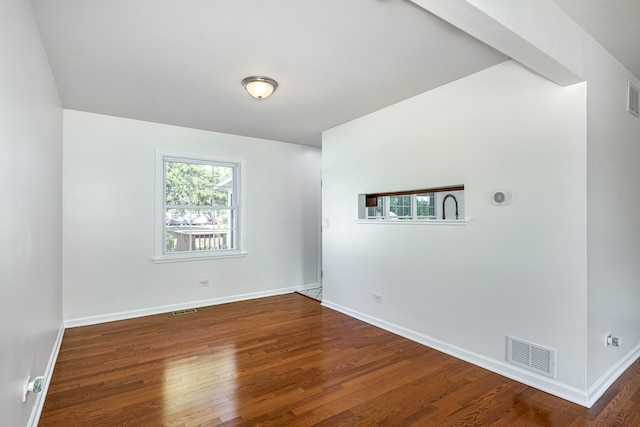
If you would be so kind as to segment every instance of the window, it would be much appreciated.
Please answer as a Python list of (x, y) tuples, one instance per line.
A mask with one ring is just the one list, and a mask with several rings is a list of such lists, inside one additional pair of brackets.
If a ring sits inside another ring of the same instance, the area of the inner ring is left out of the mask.
[(419, 190), (382, 193), (360, 194), (360, 204), (359, 219), (370, 220), (404, 220), (423, 221), (441, 219), (451, 220), (456, 219), (464, 219), (464, 186), (454, 186)]
[(216, 160), (194, 156), (185, 157), (168, 155), (160, 155), (160, 166), (162, 175), (161, 214), (162, 219), (161, 232), (161, 249), (157, 249), (156, 258), (210, 257), (238, 253), (240, 248), (239, 231), (240, 208), (239, 203), (239, 181), (240, 163)]
[(435, 219), (435, 193), (420, 193), (415, 195), (416, 217), (418, 219)]
[(384, 196), (375, 196), (376, 202), (375, 206), (367, 208), (366, 219), (415, 219), (419, 220), (436, 219), (435, 214), (435, 207), (434, 203), (435, 197), (435, 193), (417, 193), (419, 194)]
[(390, 214), (399, 218), (410, 218), (411, 216), (412, 205), (411, 196), (407, 195), (399, 195), (397, 196), (388, 196), (389, 200), (389, 208)]

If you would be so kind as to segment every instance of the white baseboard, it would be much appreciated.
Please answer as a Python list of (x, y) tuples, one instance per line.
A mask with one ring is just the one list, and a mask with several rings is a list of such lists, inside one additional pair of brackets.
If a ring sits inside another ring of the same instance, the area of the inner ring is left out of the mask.
[(596, 402), (607, 390), (622, 374), (627, 369), (640, 357), (640, 343), (635, 348), (630, 351), (626, 356), (621, 359), (615, 364), (590, 387), (588, 388), (587, 395), (587, 406), (589, 407), (593, 406)]
[(321, 286), (317, 283), (312, 283), (314, 284), (308, 284), (300, 286), (295, 288), (295, 291), (302, 291), (319, 288)]
[(234, 295), (232, 296), (192, 301), (184, 303), (174, 304), (120, 312), (106, 314), (65, 320), (64, 325), (67, 328), (71, 328), (134, 318), (188, 309), (222, 304), (247, 300), (291, 293), (300, 290), (307, 289), (307, 286), (312, 287), (312, 285), (305, 285), (298, 287), (291, 287), (251, 293)]
[(578, 388), (564, 384), (549, 378), (539, 376), (519, 368), (504, 361), (496, 360), (433, 338), (414, 331), (350, 309), (325, 299), (321, 304), (326, 307), (335, 310), (398, 335), (478, 366), (498, 374), (522, 383), (585, 407), (589, 407), (594, 403), (589, 401), (587, 392)]
[(61, 345), (65, 329), (64, 325), (61, 325), (58, 332), (44, 375), (44, 382), (42, 391), (37, 396), (27, 426), (30, 427), (37, 427), (44, 405), (46, 397), (53, 373)]

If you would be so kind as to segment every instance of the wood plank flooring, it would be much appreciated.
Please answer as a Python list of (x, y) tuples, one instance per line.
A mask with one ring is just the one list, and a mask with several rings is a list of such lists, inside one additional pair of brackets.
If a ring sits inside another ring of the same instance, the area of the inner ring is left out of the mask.
[(321, 306), (318, 302), (297, 294), (279, 296), (202, 308), (195, 313), (176, 316), (165, 314), (66, 330), (39, 426), (359, 426), (363, 425), (398, 426), (640, 426), (640, 360), (636, 361), (593, 408), (587, 409), (508, 379)]

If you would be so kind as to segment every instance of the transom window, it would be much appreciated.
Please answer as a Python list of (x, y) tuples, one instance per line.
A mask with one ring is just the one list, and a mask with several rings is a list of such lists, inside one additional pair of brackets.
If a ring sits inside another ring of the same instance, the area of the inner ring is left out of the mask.
[(197, 256), (228, 253), (239, 250), (239, 163), (197, 158), (162, 156), (162, 212), (164, 220), (162, 227), (162, 255), (178, 254)]

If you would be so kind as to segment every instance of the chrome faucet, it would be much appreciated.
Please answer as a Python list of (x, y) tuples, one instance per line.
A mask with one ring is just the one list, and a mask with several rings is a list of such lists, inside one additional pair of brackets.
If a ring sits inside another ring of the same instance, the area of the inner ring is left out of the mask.
[(452, 194), (448, 194), (444, 197), (443, 201), (442, 210), (442, 219), (444, 220), (446, 219), (445, 210), (445, 204), (447, 200), (449, 197), (453, 198), (453, 199), (455, 203), (455, 212), (456, 220), (460, 219), (459, 218), (458, 209), (458, 203), (456, 197)]

